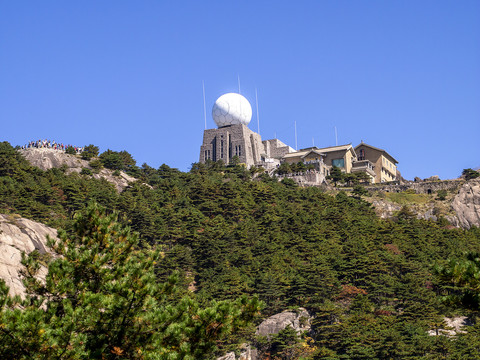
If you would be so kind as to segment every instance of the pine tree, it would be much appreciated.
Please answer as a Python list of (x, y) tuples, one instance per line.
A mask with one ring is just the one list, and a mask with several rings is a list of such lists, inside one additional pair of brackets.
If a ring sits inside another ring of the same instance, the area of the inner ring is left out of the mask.
[(50, 240), (49, 244), (58, 255), (48, 265), (48, 274), (44, 283), (36, 278), (40, 266), (40, 258), (37, 253), (24, 257), (25, 273), (25, 282), (28, 292), (28, 297), (17, 306), (7, 296), (6, 288), (0, 284), (0, 304), (3, 310), (0, 314), (0, 359), (189, 359), (206, 358), (215, 348), (215, 342), (237, 328), (245, 325), (259, 309), (259, 301), (242, 298), (235, 301), (214, 301), (202, 308), (192, 295), (185, 295), (177, 286), (175, 276), (170, 276), (165, 283), (158, 283), (154, 271), (156, 264), (160, 259), (159, 252), (139, 249), (139, 236), (118, 224), (116, 214), (107, 215), (104, 209), (96, 205), (90, 205), (85, 212), (76, 215), (73, 235), (61, 231), (57, 242)]

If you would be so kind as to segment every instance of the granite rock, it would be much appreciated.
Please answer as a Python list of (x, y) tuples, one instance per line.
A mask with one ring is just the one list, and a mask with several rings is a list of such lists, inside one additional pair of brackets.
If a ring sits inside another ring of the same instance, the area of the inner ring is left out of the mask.
[[(88, 161), (81, 159), (74, 155), (66, 154), (65, 152), (48, 148), (29, 148), (27, 149), (20, 149), (19, 151), (31, 165), (39, 168), (43, 170), (47, 170), (53, 168), (59, 168), (63, 166), (67, 168), (66, 172), (71, 173), (75, 172), (80, 173), (83, 168), (91, 169)], [(128, 186), (129, 182), (133, 182), (137, 180), (121, 171), (119, 176), (113, 176), (113, 171), (108, 169), (103, 169), (97, 174), (95, 173), (91, 175), (97, 179), (105, 178), (108, 182), (112, 183), (119, 192), (123, 191)]]
[(265, 320), (259, 325), (256, 333), (257, 335), (266, 336), (277, 333), (284, 329), (288, 326), (290, 326), (299, 334), (305, 331), (309, 331), (311, 327), (310, 323), (311, 317), (305, 308), (298, 308), (297, 311), (292, 311), (288, 310), (278, 314), (273, 315)]
[[(25, 289), (21, 277), (20, 272), (23, 268), (21, 261), (22, 252), (29, 253), (36, 250), (41, 254), (52, 253), (47, 246), (47, 237), (56, 238), (57, 234), (56, 230), (42, 224), (14, 215), (4, 215), (0, 214), (0, 278), (4, 280), (6, 284), (10, 288), (9, 293), (12, 296), (19, 295), (24, 297)], [(47, 268), (41, 268), (39, 276), (44, 278), (47, 272)]]
[(456, 212), (458, 220), (458, 225), (464, 228), (468, 229), (473, 226), (480, 227), (480, 179), (473, 179), (468, 181), (460, 188), (459, 192), (455, 197), (452, 203), (452, 207)]

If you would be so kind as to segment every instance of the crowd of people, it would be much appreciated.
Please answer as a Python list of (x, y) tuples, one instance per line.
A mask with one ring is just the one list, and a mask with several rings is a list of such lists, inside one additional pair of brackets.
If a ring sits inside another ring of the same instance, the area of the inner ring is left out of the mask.
[(68, 144), (58, 143), (54, 141), (45, 139), (45, 140), (30, 141), (27, 145), (22, 146), (22, 149), (35, 148), (43, 148), (64, 151), (68, 148), (73, 148), (77, 154), (79, 154), (83, 152), (84, 148)]

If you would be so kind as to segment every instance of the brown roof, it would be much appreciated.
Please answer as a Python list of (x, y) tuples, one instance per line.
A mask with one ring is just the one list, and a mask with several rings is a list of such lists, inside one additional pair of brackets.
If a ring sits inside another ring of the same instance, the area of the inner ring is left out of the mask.
[(331, 152), (351, 149), (355, 155), (356, 157), (356, 153), (354, 149), (351, 144), (347, 144), (345, 145), (341, 145), (323, 148), (319, 148), (313, 147), (305, 149), (295, 152), (284, 155), (284, 158), (299, 157), (297, 156), (303, 157), (313, 151), (318, 154), (323, 155), (326, 153)]
[(369, 147), (373, 149), (384, 153), (393, 160), (394, 163), (398, 164), (398, 161), (386, 151), (386, 150), (375, 147), (371, 145), (367, 144), (362, 141), (362, 142), (354, 148), (356, 149), (361, 145)]

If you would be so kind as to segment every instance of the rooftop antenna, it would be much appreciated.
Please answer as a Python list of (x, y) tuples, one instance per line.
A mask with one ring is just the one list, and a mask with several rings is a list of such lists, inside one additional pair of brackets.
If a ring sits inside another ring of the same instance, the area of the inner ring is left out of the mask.
[(335, 134), (336, 146), (338, 146), (338, 142), (337, 129), (335, 125)]
[(296, 121), (294, 121), (295, 133), (295, 150), (298, 150), (297, 141), (297, 134)]
[(257, 131), (260, 136), (259, 118), (258, 101), (257, 87), (256, 89), (255, 87), (256, 106), (257, 120)]
[(206, 112), (205, 93), (205, 89), (204, 82), (202, 79), (203, 96), (204, 115), (205, 126), (205, 130), (207, 129), (207, 125)]
[(238, 81), (238, 93), (241, 94), (240, 79), (239, 75), (237, 75)]
[(312, 146), (315, 147), (314, 141), (314, 137), (312, 137)]
[(277, 136), (275, 131), (274, 134), (274, 139), (277, 139)]

